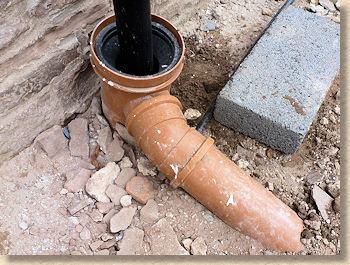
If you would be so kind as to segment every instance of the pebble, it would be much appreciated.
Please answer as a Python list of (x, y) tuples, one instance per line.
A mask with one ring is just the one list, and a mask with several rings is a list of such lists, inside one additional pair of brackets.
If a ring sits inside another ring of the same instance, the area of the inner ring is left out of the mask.
[(99, 241), (96, 241), (90, 244), (90, 249), (93, 251), (97, 250), (104, 242), (101, 240), (97, 240)]
[(314, 184), (320, 181), (321, 179), (322, 181), (323, 175), (321, 175), (318, 171), (314, 170), (311, 171), (310, 170), (306, 178), (307, 182), (312, 185), (313, 184)]
[(330, 114), (329, 119), (332, 123), (336, 123), (336, 119), (332, 114), (331, 116)]
[(338, 197), (340, 194), (340, 186), (336, 183), (331, 183), (333, 184), (328, 184), (326, 188), (326, 191), (334, 198)]
[(19, 227), (23, 230), (29, 229), (28, 228), (28, 224), (26, 222), (22, 221), (19, 223)]
[(140, 211), (140, 219), (145, 222), (151, 224), (152, 224), (157, 220), (158, 220), (159, 215), (158, 210), (158, 205), (153, 199), (149, 199), (146, 204)]
[(340, 115), (340, 111), (341, 111), (339, 106), (336, 106), (334, 109), (334, 113), (338, 115)]
[(79, 224), (79, 226), (78, 224), (75, 228), (75, 230), (79, 233), (83, 230), (83, 226)]
[(123, 168), (120, 173), (116, 179), (115, 179), (114, 183), (118, 186), (124, 189), (125, 189), (126, 185), (130, 180), (132, 178), (135, 176), (136, 176), (136, 170), (133, 168)]
[(148, 180), (148, 179), (144, 177), (143, 177), (138, 176), (134, 177), (127, 183), (126, 188), (127, 193), (131, 195), (136, 201), (142, 204), (146, 204), (148, 200), (153, 198), (154, 196), (155, 190), (154, 190), (152, 182)]
[(70, 137), (69, 146), (70, 152), (72, 156), (78, 156), (87, 159), (89, 158), (89, 145), (88, 126), (88, 122), (86, 119), (82, 118), (77, 118), (73, 120), (68, 124), (68, 128), (70, 132)]
[(208, 222), (214, 222), (214, 220), (213, 216), (209, 214), (205, 214), (204, 217)]
[(121, 160), (123, 158), (124, 154), (124, 150), (121, 145), (121, 144), (118, 139), (114, 139), (108, 146), (107, 144), (107, 151), (106, 156), (107, 160), (117, 162)]
[(105, 193), (111, 200), (115, 205), (120, 205), (120, 201), (121, 197), (122, 197), (128, 193), (122, 188), (114, 184), (112, 184), (108, 186), (105, 192)]
[(130, 135), (127, 130), (122, 124), (116, 123), (115, 125), (114, 123), (114, 128), (115, 128), (119, 135), (124, 141), (133, 146), (138, 146), (136, 141), (135, 138)]
[(138, 228), (134, 227), (135, 228), (130, 228), (126, 230), (125, 231), (123, 240), (118, 243), (119, 251), (116, 253), (119, 255), (138, 255), (143, 254), (143, 245), (144, 231)]
[(120, 173), (120, 169), (118, 165), (117, 164), (113, 162), (109, 162), (105, 167), (94, 173), (88, 181), (85, 188), (87, 193), (92, 197), (98, 201), (101, 202), (110, 202), (109, 198), (105, 193), (106, 190), (109, 185), (112, 184), (119, 174)]
[(190, 251), (190, 248), (192, 243), (192, 239), (188, 238), (187, 238), (183, 240), (182, 243), (186, 250), (189, 251)]
[(129, 195), (125, 195), (120, 198), (120, 203), (123, 207), (127, 207), (131, 205), (131, 203), (132, 197)]
[(240, 169), (244, 169), (248, 168), (249, 164), (249, 162), (243, 159), (239, 159), (237, 162), (238, 167), (242, 168)]
[(97, 209), (93, 209), (91, 213), (89, 213), (89, 215), (95, 223), (96, 222), (101, 222), (103, 218), (103, 214)]
[(181, 246), (173, 229), (169, 223), (168, 223), (164, 217), (156, 223), (148, 230), (146, 231), (148, 235), (149, 240), (151, 249), (151, 255), (188, 255), (189, 253)]
[(136, 207), (129, 207), (127, 208), (123, 208), (116, 214), (110, 219), (110, 230), (112, 233), (116, 233), (129, 227), (134, 216), (136, 211)]
[(310, 227), (312, 229), (316, 231), (319, 231), (321, 227), (321, 222), (318, 220), (312, 220), (314, 221), (309, 220), (305, 220), (304, 223)]
[(202, 237), (198, 237), (192, 242), (191, 247), (191, 254), (196, 255), (206, 255), (207, 250), (207, 246), (206, 246), (205, 242)]
[(319, 4), (328, 10), (332, 12), (336, 11), (336, 9), (333, 3), (329, 0), (319, 0)]
[(99, 131), (99, 133), (98, 137), (97, 142), (100, 146), (100, 148), (106, 155), (107, 151), (107, 148), (113, 140), (112, 135), (112, 134), (111, 130), (109, 126), (107, 126), (105, 127)]
[(60, 195), (66, 195), (68, 192), (68, 190), (64, 188), (60, 191)]
[(137, 160), (137, 167), (140, 173), (146, 176), (148, 175), (152, 176), (156, 176), (157, 175), (157, 171), (155, 166), (153, 165), (151, 161), (149, 161), (146, 157), (142, 157), (138, 159)]
[(316, 185), (315, 185), (312, 190), (312, 196), (315, 202), (320, 213), (324, 220), (326, 220), (328, 219), (328, 215), (327, 211), (330, 207), (333, 200), (328, 194), (319, 187)]
[(101, 237), (101, 239), (105, 242), (110, 240), (114, 238), (113, 235), (112, 235), (108, 233), (103, 233)]
[(274, 189), (274, 184), (272, 182), (268, 182), (267, 185), (269, 191), (273, 191)]
[(107, 241), (102, 243), (100, 247), (102, 249), (108, 249), (116, 244), (117, 240), (114, 238), (111, 239)]
[(80, 233), (80, 238), (83, 240), (89, 240), (91, 238), (91, 234), (89, 230), (85, 227), (84, 227), (82, 231)]
[(262, 10), (262, 14), (268, 16), (272, 17), (273, 15), (273, 14), (272, 10), (271, 10), (267, 8), (263, 8)]
[(322, 119), (321, 117), (320, 124), (324, 125), (328, 125), (328, 123), (329, 123), (327, 118), (323, 117)]
[(190, 108), (188, 109), (184, 112), (184, 117), (188, 120), (194, 120), (198, 119), (201, 115), (201, 112), (195, 109)]
[(79, 219), (78, 218), (74, 216), (70, 216), (69, 218), (71, 222), (75, 225), (78, 225), (79, 223)]
[(127, 168), (131, 168), (133, 165), (129, 158), (125, 156), (125, 158), (124, 156), (119, 164), (120, 168), (122, 169)]
[(95, 204), (97, 208), (100, 212), (100, 213), (105, 214), (109, 212), (114, 206), (114, 203), (112, 202), (106, 203), (98, 202)]
[(103, 218), (102, 222), (107, 224), (109, 223), (111, 218), (118, 212), (118, 210), (114, 208), (112, 208)]

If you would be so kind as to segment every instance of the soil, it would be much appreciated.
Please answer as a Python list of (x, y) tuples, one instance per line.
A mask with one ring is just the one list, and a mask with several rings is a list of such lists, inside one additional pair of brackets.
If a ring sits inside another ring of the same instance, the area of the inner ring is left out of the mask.
[[(233, 131), (213, 120), (208, 125), (204, 131), (204, 135), (212, 137), (220, 150), (280, 199), (294, 210), (305, 221), (305, 229), (302, 234), (302, 239), (305, 249), (300, 255), (340, 254), (340, 212), (332, 208), (328, 209), (329, 219), (324, 221), (311, 195), (312, 185), (317, 185), (334, 198), (339, 196), (340, 188), (340, 116), (336, 108), (340, 106), (339, 76), (337, 76), (299, 150), (294, 155), (286, 155), (239, 133)], [(91, 219), (91, 214), (96, 207), (95, 203), (90, 204), (73, 216), (66, 210), (73, 201), (82, 201), (87, 199), (88, 195), (84, 190), (77, 192), (63, 192), (66, 175), (73, 163), (69, 152), (59, 161), (46, 156), (36, 145), (32, 145), (0, 168), (0, 254), (71, 254), (76, 255), (105, 254), (102, 249), (92, 250), (90, 245), (104, 233), (110, 234), (106, 226), (99, 222)], [(184, 110), (191, 108), (199, 110), (203, 115), (220, 90), (224, 86), (238, 64), (271, 17), (261, 13), (263, 7), (273, 15), (284, 2), (281, 1), (247, 0), (237, 4), (232, 1), (215, 1), (205, 10), (201, 10), (198, 15), (188, 22), (190, 26), (185, 34), (186, 55), (184, 68), (182, 73), (172, 86), (171, 93), (180, 99)], [(177, 240), (180, 244), (184, 239), (203, 239), (207, 248), (206, 255), (293, 255), (297, 253), (282, 253), (265, 249), (260, 243), (229, 227), (181, 189), (173, 190), (168, 181), (159, 174), (145, 176), (152, 182), (155, 193), (154, 199), (158, 206), (159, 218), (165, 218), (175, 232)], [(100, 98), (98, 94), (87, 112), (76, 116), (88, 120), (90, 151), (94, 149), (98, 132), (92, 128), (96, 125), (96, 115), (101, 112)], [(144, 231), (143, 254), (152, 254), (152, 245), (154, 241), (150, 240), (150, 225), (141, 220), (139, 210), (144, 206), (133, 200), (131, 204), (136, 206), (138, 210), (130, 226)], [(124, 143), (125, 157), (129, 157), (138, 175), (143, 175), (137, 164), (137, 160), (145, 156), (141, 150)], [(197, 29), (207, 17), (217, 22), (217, 29), (206, 32)], [(118, 254), (120, 246), (117, 242), (107, 250), (107, 254), (113, 255)], [(321, 176), (315, 184), (308, 183), (308, 177), (315, 172)], [(105, 165), (108, 161), (101, 151), (97, 159), (101, 166)], [(306, 8), (309, 3), (305, 0), (296, 1), (295, 6)], [(86, 239), (80, 232), (83, 226), (91, 232)], [(190, 126), (196, 126), (200, 120), (189, 121)], [(310, 222), (320, 222), (320, 227), (310, 225)]]

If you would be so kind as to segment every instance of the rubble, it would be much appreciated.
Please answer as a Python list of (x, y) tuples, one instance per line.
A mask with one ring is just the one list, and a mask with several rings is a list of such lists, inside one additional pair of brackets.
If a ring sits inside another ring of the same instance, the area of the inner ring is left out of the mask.
[(146, 178), (138, 176), (134, 177), (127, 183), (126, 188), (127, 193), (131, 195), (135, 200), (142, 204), (146, 204), (148, 200), (154, 197), (154, 191), (152, 182), (151, 182)]
[(146, 204), (145, 207), (144, 205), (140, 211), (140, 219), (145, 222), (151, 224), (152, 224), (157, 220), (159, 215), (158, 210), (158, 206), (156, 202), (152, 199), (149, 199)]
[(139, 157), (141, 158), (137, 159), (137, 167), (140, 173), (141, 173), (145, 176), (149, 175), (151, 176), (155, 176), (157, 175), (157, 171), (155, 166), (153, 165), (151, 161), (150, 161), (145, 157)]
[(37, 136), (35, 142), (47, 155), (47, 156), (51, 158), (61, 151), (63, 151), (68, 145), (67, 146), (68, 141), (67, 140), (63, 134), (62, 129), (60, 126), (56, 125), (51, 128), (50, 129), (43, 132)]
[(130, 228), (126, 229), (124, 233), (125, 233), (124, 237), (118, 245), (120, 250), (116, 253), (119, 255), (139, 255), (143, 254), (143, 241), (144, 233), (145, 232), (140, 229), (135, 227), (136, 228)]
[(68, 191), (74, 192), (78, 192), (84, 188), (87, 182), (91, 175), (91, 170), (90, 170), (82, 168), (74, 170), (74, 176), (70, 177), (69, 178), (64, 185), (64, 188)]
[(121, 160), (124, 155), (124, 150), (121, 146), (121, 144), (118, 139), (114, 139), (108, 146), (107, 144), (107, 149), (106, 158), (110, 161), (112, 161), (117, 162)]
[(127, 208), (123, 208), (116, 214), (110, 219), (110, 230), (112, 233), (116, 233), (127, 228), (128, 228), (131, 223), (132, 219), (134, 216), (136, 211), (136, 207), (125, 207)]
[(88, 123), (86, 119), (80, 118), (76, 118), (68, 124), (68, 128), (70, 132), (70, 136), (69, 147), (71, 155), (81, 157), (85, 159), (88, 159), (89, 155), (89, 144), (88, 127)]
[(201, 112), (195, 109), (190, 108), (188, 109), (184, 112), (184, 117), (188, 120), (194, 120), (198, 119), (201, 115)]
[(131, 203), (132, 197), (129, 195), (125, 195), (120, 198), (120, 203), (123, 207), (127, 207), (131, 205)]
[(100, 202), (110, 202), (110, 201), (109, 197), (104, 193), (109, 185), (112, 184), (117, 177), (120, 171), (119, 166), (113, 162), (109, 162), (106, 166), (95, 173), (94, 173), (88, 181), (85, 187), (86, 191), (89, 195), (95, 199)]
[(78, 212), (82, 209), (89, 205), (93, 202), (91, 198), (85, 198), (81, 200), (79, 199), (77, 199), (73, 200), (68, 208), (69, 213), (72, 215), (73, 215)]
[(123, 168), (120, 173), (116, 179), (115, 179), (114, 183), (118, 186), (124, 189), (126, 188), (126, 185), (130, 180), (132, 178), (135, 176), (136, 176), (136, 170), (133, 168)]
[(107, 153), (107, 148), (109, 144), (113, 141), (112, 134), (111, 130), (109, 126), (107, 126), (105, 127), (99, 131), (97, 142), (99, 145), (101, 150), (105, 153)]
[(117, 186), (117, 185), (112, 184), (108, 186), (105, 192), (105, 193), (111, 200), (115, 205), (120, 205), (120, 201), (121, 197), (122, 197), (128, 193), (123, 189), (122, 188)]
[(315, 185), (312, 190), (312, 196), (317, 206), (317, 207), (321, 214), (324, 220), (328, 220), (328, 214), (327, 212), (329, 209), (333, 200), (328, 194), (319, 187)]
[(204, 238), (198, 237), (192, 242), (191, 247), (191, 254), (196, 255), (206, 255), (207, 249), (207, 247), (203, 239)]

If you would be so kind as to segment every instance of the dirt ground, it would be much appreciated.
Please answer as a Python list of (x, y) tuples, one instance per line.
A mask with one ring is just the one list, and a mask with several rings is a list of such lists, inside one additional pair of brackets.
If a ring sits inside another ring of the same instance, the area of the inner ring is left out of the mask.
[[(131, 222), (129, 233), (111, 233), (106, 222), (96, 214), (96, 204), (83, 189), (78, 192), (67, 191), (63, 188), (70, 172), (83, 168), (95, 173), (94, 162), (72, 156), (66, 147), (59, 156), (50, 157), (34, 144), (0, 167), (0, 254), (59, 254), (88, 255), (93, 254), (114, 255), (124, 251), (130, 251), (132, 244), (140, 244), (142, 251), (134, 254), (155, 254), (163, 243), (159, 238), (154, 238), (154, 225), (146, 222), (141, 212), (143, 205), (133, 200), (131, 205), (137, 208), (136, 213)], [(337, 76), (299, 150), (294, 155), (286, 155), (239, 133), (235, 132), (212, 120), (204, 131), (204, 135), (212, 137), (220, 150), (291, 208), (304, 220), (305, 228), (302, 234), (302, 242), (306, 248), (300, 255), (334, 255), (340, 253), (340, 211), (335, 207), (329, 207), (327, 221), (322, 218), (311, 194), (313, 185), (317, 185), (334, 199), (340, 195), (340, 114), (338, 110), (340, 103), (339, 75)], [(236, 66), (275, 12), (283, 5), (282, 1), (247, 0), (238, 4), (231, 1), (215, 1), (205, 10), (201, 10), (196, 17), (188, 22), (188, 32), (184, 32), (186, 48), (185, 66), (181, 75), (171, 88), (171, 93), (179, 98), (185, 110), (189, 108), (197, 109), (203, 115), (220, 90), (226, 83)], [(173, 232), (163, 232), (170, 238), (174, 237), (174, 248), (186, 248), (184, 238), (192, 242), (201, 241), (199, 252), (209, 255), (280, 255), (297, 253), (282, 253), (265, 249), (260, 243), (229, 227), (184, 191), (180, 189), (175, 190), (170, 187), (169, 181), (160, 175), (151, 165), (143, 163), (144, 155), (141, 150), (127, 142), (121, 135), (114, 132), (114, 139), (118, 139), (137, 174), (147, 176), (153, 186), (158, 215), (154, 222), (163, 218)], [(87, 111), (77, 116), (88, 121), (90, 153), (96, 145), (96, 140), (104, 124), (102, 117), (99, 94), (97, 95)], [(197, 29), (206, 18), (216, 20), (216, 30), (205, 32)], [(87, 201), (85, 205), (73, 216), (69, 211), (71, 205)], [(110, 160), (100, 152), (97, 157), (97, 162), (104, 167)], [(306, 9), (310, 3), (306, 0), (300, 0), (293, 4)], [(189, 121), (190, 126), (196, 126), (200, 120)], [(141, 241), (132, 241), (142, 233)], [(115, 206), (115, 213), (121, 210), (122, 206)], [(160, 226), (160, 230), (169, 231), (168, 227)], [(315, 176), (317, 180), (311, 184), (309, 180)], [(99, 245), (95, 248), (92, 244), (100, 241)], [(187, 251), (194, 254), (192, 248)]]

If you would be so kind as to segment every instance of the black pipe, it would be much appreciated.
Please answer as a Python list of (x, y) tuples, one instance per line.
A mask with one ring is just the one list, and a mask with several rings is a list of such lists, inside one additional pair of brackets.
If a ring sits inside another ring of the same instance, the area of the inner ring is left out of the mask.
[[(248, 50), (237, 66), (235, 68), (231, 76), (235, 75), (234, 74), (238, 69), (241, 64), (246, 58), (250, 53), (260, 39), (275, 20), (281, 12), (282, 11), (289, 6), (294, 3), (295, 0), (286, 0), (282, 7), (281, 7), (269, 22), (260, 34), (253, 44)], [(217, 97), (220, 92), (219, 90), (216, 95), (214, 100), (212, 101), (203, 117), (200, 121), (196, 127), (196, 130), (201, 133), (202, 133), (213, 117), (213, 113), (215, 108), (216, 100)]]
[(120, 48), (120, 54), (116, 61), (117, 68), (126, 73), (134, 75), (148, 75), (154, 73), (153, 64), (152, 37), (152, 30), (150, 8), (150, 0), (113, 0), (115, 14), (117, 27), (117, 32)]

